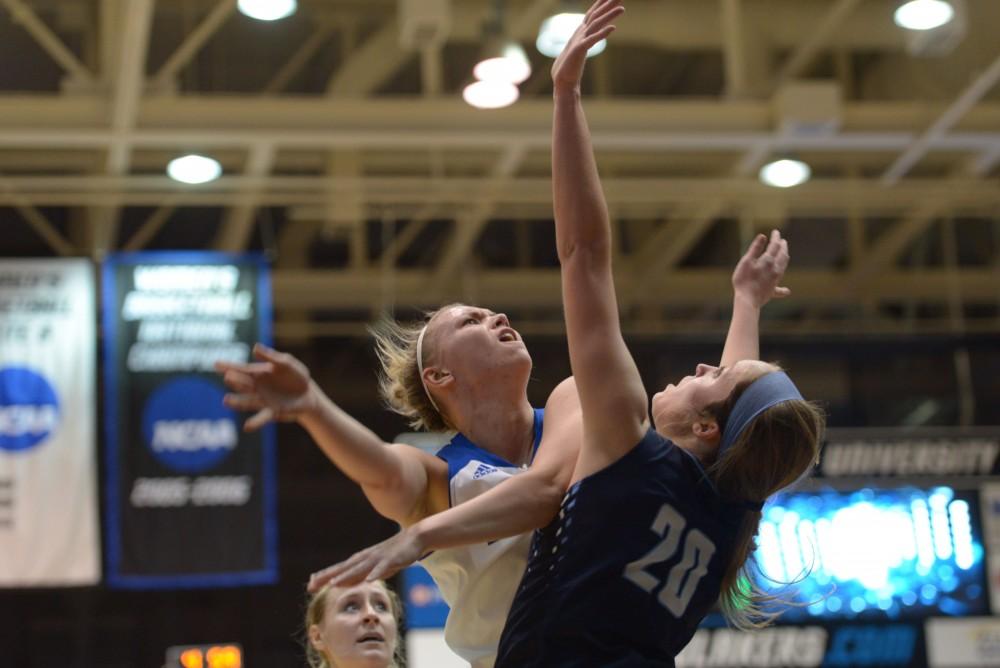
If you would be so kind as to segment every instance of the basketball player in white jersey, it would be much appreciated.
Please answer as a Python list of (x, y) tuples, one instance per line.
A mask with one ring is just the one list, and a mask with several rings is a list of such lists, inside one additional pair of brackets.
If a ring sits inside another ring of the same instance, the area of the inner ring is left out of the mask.
[[(520, 336), (504, 316), (479, 307), (455, 304), (430, 313), (426, 323), (408, 328), (389, 321), (375, 331), (377, 349), (382, 363), (382, 392), (390, 407), (407, 417), (414, 428), (459, 433), (434, 456), (408, 445), (387, 443), (336, 406), (310, 378), (309, 370), (294, 357), (258, 344), (254, 349), (255, 361), (246, 364), (218, 363), (217, 368), (232, 391), (225, 400), (231, 408), (255, 412), (244, 425), (250, 431), (275, 420), (298, 421), (333, 463), (360, 486), (377, 512), (405, 527), (475, 497), (509, 479), (512, 484), (504, 485), (503, 517), (495, 521), (506, 539), (435, 551), (422, 562), (435, 579), (451, 609), (444, 634), (450, 648), (477, 668), (492, 667), (501, 629), (526, 564), (531, 531), (546, 524), (558, 508), (577, 456), (578, 438), (557, 438), (540, 450), (543, 411), (529, 405), (526, 390), (533, 362)], [(560, 425), (545, 425), (547, 433)]]

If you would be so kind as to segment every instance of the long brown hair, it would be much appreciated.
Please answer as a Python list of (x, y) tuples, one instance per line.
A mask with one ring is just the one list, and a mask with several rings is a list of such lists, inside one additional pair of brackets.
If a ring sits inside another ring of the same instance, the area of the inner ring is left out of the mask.
[[(818, 461), (820, 445), (825, 424), (825, 414), (816, 404), (803, 400), (790, 400), (775, 405), (764, 411), (747, 426), (728, 450), (706, 471), (724, 498), (753, 504), (762, 503), (775, 493), (804, 477)], [(762, 591), (754, 582), (752, 556), (756, 548), (756, 537), (762, 515), (759, 510), (747, 509), (741, 521), (732, 553), (721, 583), (720, 607), (730, 625), (747, 630), (766, 626), (780, 613), (780, 609), (765, 610), (766, 603), (782, 601)], [(737, 385), (726, 400), (706, 408), (706, 412), (715, 417), (722, 431), (736, 401), (752, 381), (746, 381)]]

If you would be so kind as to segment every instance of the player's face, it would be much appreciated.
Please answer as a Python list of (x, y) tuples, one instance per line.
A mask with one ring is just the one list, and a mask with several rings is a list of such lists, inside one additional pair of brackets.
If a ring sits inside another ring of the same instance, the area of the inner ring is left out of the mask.
[(531, 358), (519, 333), (511, 327), (506, 315), (475, 306), (457, 305), (445, 309), (434, 316), (429, 324), (425, 343), (429, 339), (435, 353), (434, 357), (428, 361), (451, 372), (459, 382), (463, 382), (488, 377), (495, 382), (502, 382), (504, 375), (513, 371), (526, 382), (531, 368)]
[(669, 437), (676, 436), (678, 430), (687, 429), (709, 405), (725, 400), (739, 382), (752, 380), (779, 369), (775, 365), (755, 360), (742, 360), (729, 367), (718, 367), (705, 364), (698, 364), (694, 374), (684, 378), (675, 385), (669, 384), (652, 398), (652, 413), (654, 424), (659, 432)]
[(372, 582), (346, 588), (333, 588), (328, 592), (323, 621), (318, 627), (318, 637), (311, 628), (310, 633), (314, 646), (327, 655), (338, 668), (385, 668), (390, 662), (394, 654), (397, 640), (397, 625), (388, 594), (382, 584)]

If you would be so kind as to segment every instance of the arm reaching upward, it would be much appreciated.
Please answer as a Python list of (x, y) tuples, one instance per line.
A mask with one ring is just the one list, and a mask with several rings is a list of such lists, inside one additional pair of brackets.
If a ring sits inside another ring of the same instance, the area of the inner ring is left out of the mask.
[(447, 465), (435, 457), (408, 446), (387, 444), (333, 403), (311, 379), (308, 369), (294, 357), (257, 343), (253, 352), (257, 361), (245, 364), (219, 362), (216, 367), (233, 393), (225, 395), (226, 405), (239, 410), (256, 412), (245, 423), (245, 430), (255, 430), (274, 420), (297, 421), (305, 428), (327, 457), (350, 478), (360, 485), (373, 506), (380, 514), (406, 526), (447, 506)]
[(789, 261), (788, 245), (777, 230), (773, 230), (769, 238), (759, 233), (735, 268), (732, 279), (734, 294), (733, 313), (721, 361), (719, 366), (731, 366), (742, 359), (759, 360), (759, 318), (761, 308), (773, 298), (783, 298), (792, 294), (789, 289), (780, 285)]
[(581, 101), (581, 82), (587, 50), (614, 31), (613, 21), (625, 12), (621, 0), (598, 0), (588, 11), (583, 22), (553, 65), (554, 105), (552, 160), (553, 191), (557, 247), (561, 264), (563, 299), (570, 359), (579, 394), (584, 424), (584, 443), (574, 478), (579, 478), (600, 469), (621, 457), (638, 442), (646, 428), (647, 399), (639, 373), (622, 337), (611, 266), (611, 235), (610, 222)]

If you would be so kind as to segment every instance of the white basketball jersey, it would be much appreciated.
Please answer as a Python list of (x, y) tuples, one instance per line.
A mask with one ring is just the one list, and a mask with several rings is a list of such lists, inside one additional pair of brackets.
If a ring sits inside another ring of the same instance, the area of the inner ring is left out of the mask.
[[(531, 532), (519, 536), (498, 540), (490, 543), (439, 550), (424, 558), (420, 563), (433, 577), (450, 609), (445, 628), (445, 639), (450, 648), (476, 668), (493, 668), (498, 642), (516, 590), (525, 570), (531, 538)], [(478, 447), (459, 433), (437, 453), (449, 466), (450, 505), (454, 506), (484, 493), (508, 478), (525, 471)], [(541, 437), (543, 411), (535, 408), (534, 439), (533, 449), (537, 449)]]

